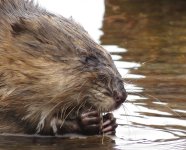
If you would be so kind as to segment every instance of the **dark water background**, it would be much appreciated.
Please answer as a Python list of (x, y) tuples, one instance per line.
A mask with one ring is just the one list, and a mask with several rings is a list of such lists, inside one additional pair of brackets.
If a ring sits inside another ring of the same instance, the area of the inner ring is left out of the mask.
[[(105, 0), (105, 11), (103, 25), (101, 29), (104, 32), (100, 39), (101, 44), (110, 51), (118, 69), (123, 76), (126, 88), (129, 94), (127, 101), (120, 109), (114, 112), (119, 124), (116, 135), (110, 139), (101, 137), (77, 138), (70, 139), (46, 137), (3, 136), (0, 136), (0, 149), (8, 149), (12, 150), (27, 149), (41, 150), (66, 149), (87, 149), (94, 150), (101, 149), (142, 150), (148, 149), (157, 150), (186, 150), (186, 0)], [(102, 145), (102, 139), (104, 143)]]

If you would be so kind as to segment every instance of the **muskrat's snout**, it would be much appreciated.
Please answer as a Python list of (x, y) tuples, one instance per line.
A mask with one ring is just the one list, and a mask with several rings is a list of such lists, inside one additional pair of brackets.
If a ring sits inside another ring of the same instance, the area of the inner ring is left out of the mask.
[(121, 91), (113, 91), (113, 97), (116, 102), (116, 103), (120, 104), (124, 102), (125, 101), (127, 97), (127, 93), (126, 93), (125, 89)]
[(126, 99), (127, 97), (127, 93), (124, 87), (123, 82), (119, 79), (115, 79), (114, 87), (115, 87), (113, 90), (113, 99), (115, 100), (116, 104), (116, 105), (120, 106)]

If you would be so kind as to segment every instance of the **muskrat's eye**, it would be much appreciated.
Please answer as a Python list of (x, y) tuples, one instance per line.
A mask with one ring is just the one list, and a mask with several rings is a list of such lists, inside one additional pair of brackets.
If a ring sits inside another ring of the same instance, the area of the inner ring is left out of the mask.
[(85, 59), (85, 63), (89, 65), (96, 65), (100, 62), (99, 61), (95, 56), (87, 56)]

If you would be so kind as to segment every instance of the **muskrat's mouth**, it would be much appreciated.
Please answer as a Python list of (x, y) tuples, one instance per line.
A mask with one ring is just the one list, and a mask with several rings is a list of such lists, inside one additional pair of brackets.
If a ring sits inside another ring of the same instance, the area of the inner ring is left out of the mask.
[(101, 113), (108, 113), (113, 111), (121, 107), (122, 103), (118, 102), (120, 103), (114, 102), (114, 104), (112, 105), (107, 106), (109, 107), (99, 107), (91, 106), (91, 109), (88, 110), (96, 110), (100, 112)]
[(120, 107), (122, 106), (120, 105), (124, 104), (122, 102), (118, 102), (118, 104), (116, 101), (115, 108), (114, 110), (118, 109)]

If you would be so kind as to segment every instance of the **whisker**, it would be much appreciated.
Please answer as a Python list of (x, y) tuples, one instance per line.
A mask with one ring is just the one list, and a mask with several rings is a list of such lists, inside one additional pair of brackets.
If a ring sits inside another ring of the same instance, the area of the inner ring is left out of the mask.
[[(174, 113), (174, 114), (178, 116), (182, 119), (183, 119), (181, 115), (175, 111), (170, 107), (166, 105), (165, 107), (169, 109), (167, 110), (169, 110)], [(157, 101), (162, 103), (158, 98), (148, 94), (144, 94), (147, 95), (149, 97), (150, 97)]]
[(63, 120), (62, 121), (60, 128), (62, 127), (64, 123), (67, 118), (71, 113), (77, 106), (74, 106), (69, 112), (68, 114), (67, 112), (67, 114)]
[(158, 58), (153, 58), (149, 60), (147, 60), (141, 63), (141, 65), (145, 65), (145, 64), (153, 61), (157, 59)]
[(77, 110), (77, 114), (76, 112), (77, 116), (79, 116), (79, 112), (82, 107), (85, 106), (85, 105), (87, 101), (86, 99), (81, 105), (80, 104)]
[(64, 108), (62, 109), (61, 110), (61, 118), (59, 119), (63, 120), (65, 117), (66, 112), (68, 108), (68, 105), (66, 105), (62, 107)]
[[(126, 115), (128, 110), (128, 112), (130, 111), (122, 104), (123, 109), (125, 113)], [(129, 117), (127, 115), (125, 116), (128, 123), (130, 122)], [(131, 131), (129, 126), (127, 124), (127, 129), (131, 135)], [(129, 113), (129, 114), (130, 114), (131, 113)]]
[[(162, 101), (156, 97), (151, 95), (147, 94), (142, 95), (142, 94), (134, 92), (131, 92), (131, 94), (135, 94), (141, 97), (143, 97), (154, 98), (152, 99), (158, 101), (156, 102), (161, 102), (162, 104)], [(168, 110), (172, 112), (180, 118), (183, 119), (183, 118), (180, 114), (176, 112), (170, 107), (166, 105), (166, 106), (163, 107), (168, 108)]]
[(122, 104), (122, 107), (126, 115), (128, 111), (129, 113), (127, 114), (130, 114), (130, 112), (127, 107), (124, 106), (124, 104)]

